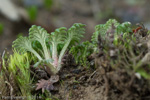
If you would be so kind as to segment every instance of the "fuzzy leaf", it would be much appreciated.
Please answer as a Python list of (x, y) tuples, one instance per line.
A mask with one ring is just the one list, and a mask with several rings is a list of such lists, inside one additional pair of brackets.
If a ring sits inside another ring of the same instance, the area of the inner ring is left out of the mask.
[(85, 27), (84, 29), (85, 25), (80, 23), (76, 23), (69, 29), (68, 30), (68, 34), (67, 32), (68, 39), (67, 40), (71, 39), (72, 43), (77, 43), (75, 42), (79, 43), (81, 37), (83, 37), (83, 35), (85, 32)]
[(45, 29), (40, 27), (40, 26), (33, 25), (29, 30), (29, 38), (34, 41), (36, 40), (37, 41), (41, 44), (42, 48), (43, 48), (44, 54), (45, 59), (50, 59), (50, 53), (46, 45), (46, 41), (49, 37), (49, 35)]
[[(37, 66), (42, 63), (46, 64), (49, 67), (53, 74), (55, 74), (61, 69), (62, 59), (70, 44), (74, 45), (75, 44), (79, 42), (81, 37), (83, 37), (84, 31), (86, 30), (82, 27), (86, 26), (83, 24), (77, 23), (76, 22), (67, 32), (65, 27), (61, 27), (61, 28), (55, 30), (55, 32), (52, 32), (51, 35), (48, 34), (46, 30), (45, 30), (39, 26), (37, 26), (33, 25), (29, 30), (29, 40), (26, 36), (25, 38), (23, 37), (18, 38), (14, 43), (14, 47), (18, 48), (21, 51), (19, 52), (25, 51), (23, 52), (28, 51), (34, 54), (40, 60), (34, 65)], [(52, 54), (52, 58), (51, 56)]]
[[(76, 43), (80, 42), (80, 38), (84, 36), (83, 35), (85, 32), (84, 26), (86, 25), (79, 23), (75, 23), (72, 27), (68, 29), (65, 43), (61, 51), (59, 57), (58, 62), (59, 66), (58, 64), (58, 70), (60, 70), (61, 66), (60, 64), (62, 63), (62, 59), (69, 45), (74, 45)], [(71, 43), (73, 44), (70, 44)]]
[(21, 36), (13, 42), (13, 48), (14, 46), (17, 50), (18, 49), (19, 52), (22, 53), (26, 52), (27, 51), (31, 51), (32, 49), (31, 41), (26, 37), (23, 37)]
[(32, 48), (31, 40), (30, 40), (26, 37), (24, 37), (20, 36), (19, 38), (14, 41), (12, 46), (17, 49), (20, 53), (23, 53), (28, 51), (32, 53), (40, 60), (42, 60), (41, 56)]
[(61, 27), (61, 28), (55, 30), (55, 32), (52, 32), (50, 38), (51, 42), (50, 42), (52, 46), (51, 45), (52, 53), (51, 51), (52, 55), (52, 58), (54, 61), (53, 65), (56, 66), (58, 65), (58, 45), (60, 44), (64, 44), (64, 43), (66, 36), (65, 37), (66, 33), (66, 28), (65, 27)]

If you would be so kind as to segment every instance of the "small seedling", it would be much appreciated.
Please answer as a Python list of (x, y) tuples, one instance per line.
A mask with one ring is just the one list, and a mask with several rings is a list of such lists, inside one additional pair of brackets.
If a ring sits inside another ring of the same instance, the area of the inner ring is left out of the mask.
[[(19, 51), (20, 53), (24, 53), (29, 52), (33, 54), (38, 58), (39, 62), (38, 62), (34, 65), (38, 66), (41, 63), (43, 63), (47, 65), (50, 69), (53, 74), (54, 74), (58, 73), (62, 66), (61, 67), (63, 57), (65, 53), (70, 45), (74, 45), (80, 41), (80, 37), (83, 37), (84, 31), (85, 30), (84, 27), (86, 25), (78, 23), (77, 23), (72, 26), (72, 27), (67, 30), (65, 27), (61, 27), (61, 28), (55, 30), (55, 32), (50, 33), (52, 34), (47, 33), (47, 31), (39, 26), (36, 26), (34, 25), (30, 28), (29, 33), (29, 37), (20, 37), (13, 42), (13, 47)], [(42, 47), (40, 48), (37, 47), (38, 50), (35, 50), (33, 47), (33, 42), (38, 42), (38, 44)], [(62, 45), (62, 47), (60, 51), (58, 51), (59, 44), (60, 45)], [(48, 44), (49, 46), (46, 45)]]

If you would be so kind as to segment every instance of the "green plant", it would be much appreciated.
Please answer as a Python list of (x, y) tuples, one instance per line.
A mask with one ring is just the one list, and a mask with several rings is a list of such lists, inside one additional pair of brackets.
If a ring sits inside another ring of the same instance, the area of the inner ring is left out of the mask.
[(9, 89), (9, 88), (6, 83), (6, 79), (9, 77), (6, 77), (6, 74), (9, 74), (4, 72), (3, 70), (3, 73), (1, 69), (0, 76), (0, 84), (1, 88), (0, 89), (0, 97), (3, 96), (4, 96), (8, 95), (10, 90)]
[[(99, 37), (97, 36), (101, 36), (100, 39), (103, 44), (103, 46), (105, 45), (106, 47), (101, 50), (105, 52), (105, 56), (109, 59), (112, 64), (110, 65), (114, 68), (118, 68), (125, 69), (129, 75), (132, 75), (136, 73), (140, 74), (142, 76), (147, 79), (150, 79), (150, 73), (148, 72), (150, 69), (150, 65), (148, 61), (145, 59), (149, 59), (150, 58), (146, 55), (149, 55), (149, 50), (146, 49), (150, 48), (146, 46), (142, 41), (147, 41), (147, 43), (150, 42), (146, 39), (149, 39), (148, 32), (148, 31), (145, 27), (141, 27), (141, 29), (142, 31), (133, 32), (131, 28), (131, 24), (127, 22), (121, 24), (118, 24), (116, 27), (112, 28), (114, 26), (110, 27), (111, 28), (107, 31), (106, 31), (102, 29), (95, 31), (98, 32), (94, 34), (93, 39), (96, 37), (97, 41), (93, 41), (93, 43), (98, 44), (99, 40)], [(114, 59), (111, 55), (110, 57), (110, 51), (112, 51), (117, 55)], [(111, 38), (110, 38), (108, 34), (113, 34)], [(112, 39), (113, 41), (114, 42), (110, 41), (108, 41)], [(98, 27), (101, 28), (101, 26)], [(114, 51), (117, 50), (117, 52)], [(104, 24), (103, 27), (105, 26)], [(100, 34), (103, 33), (102, 35)], [(111, 24), (113, 25), (113, 23)]]
[(96, 24), (95, 31), (92, 36), (92, 40), (91, 38), (92, 43), (96, 45), (97, 47), (98, 41), (98, 36), (100, 35), (102, 38), (103, 39), (105, 40), (107, 38), (111, 35), (113, 35), (114, 43), (117, 44), (118, 42), (119, 35), (123, 35), (121, 34), (132, 32), (131, 23), (129, 22), (125, 22), (121, 24), (114, 19), (110, 19), (105, 23), (107, 24), (103, 24), (97, 25)]
[(18, 94), (19, 93), (20, 93), (17, 82), (16, 81), (15, 75), (14, 75), (12, 71), (9, 70), (9, 65), (8, 65), (10, 60), (9, 57), (8, 52), (4, 51), (2, 55), (2, 58), (0, 62), (1, 62), (0, 68), (1, 66), (0, 75), (0, 83), (2, 87), (3, 88), (0, 88), (1, 95), (4, 96), (13, 96)]
[[(71, 48), (70, 53), (72, 53), (74, 57), (77, 64), (80, 64), (84, 66), (89, 66), (89, 62), (87, 58), (93, 53), (97, 53), (98, 51), (98, 47), (99, 49), (98, 45), (101, 44), (103, 45), (102, 46), (108, 45), (106, 45), (109, 40), (113, 40), (113, 42), (116, 46), (122, 43), (121, 42), (119, 39), (119, 35), (120, 37), (122, 33), (123, 34), (124, 40), (131, 41), (127, 39), (128, 34), (131, 32), (132, 32), (131, 25), (129, 22), (125, 22), (121, 24), (114, 19), (111, 19), (107, 21), (106, 24), (102, 24), (98, 25), (95, 27), (95, 31), (92, 36), (92, 40), (91, 38), (92, 43), (91, 43), (88, 41), (81, 43), (80, 45), (74, 46)], [(99, 37), (106, 42), (102, 44), (102, 42), (103, 41), (99, 41)], [(128, 43), (124, 44), (127, 45), (127, 44)], [(105, 49), (107, 48), (106, 46)], [(111, 42), (110, 43), (111, 45)]]
[(17, 93), (20, 95), (28, 98), (28, 100), (34, 100), (30, 97), (34, 96), (31, 94), (32, 88), (32, 80), (30, 74), (30, 64), (32, 59), (31, 58), (33, 57), (29, 57), (27, 53), (21, 54), (20, 54), (16, 51), (14, 49), (14, 54), (12, 55), (10, 55), (10, 59), (8, 60), (10, 61), (8, 67), (10, 73), (11, 71), (13, 75), (17, 85), (18, 85), (19, 89), (20, 89), (20, 93)]
[[(13, 42), (13, 47), (19, 51), (21, 53), (29, 52), (33, 54), (37, 57), (39, 61), (37, 64), (37, 65), (41, 63), (42, 62), (46, 64), (49, 67), (53, 74), (55, 74), (60, 70), (62, 66), (61, 67), (63, 57), (66, 51), (70, 45), (74, 45), (80, 41), (80, 37), (84, 37), (83, 36), (85, 30), (84, 27), (85, 25), (83, 24), (77, 23), (67, 30), (65, 27), (60, 28), (55, 30), (55, 32), (52, 32), (51, 35), (47, 33), (48, 32), (39, 26), (37, 26), (33, 25), (29, 30), (29, 37), (20, 37)], [(33, 49), (33, 42), (38, 42), (38, 44), (42, 47), (40, 48), (36, 48), (40, 50)], [(59, 48), (61, 50), (58, 50), (58, 47), (60, 47), (61, 44), (61, 48)]]
[(85, 42), (82, 42), (82, 43), (76, 46), (73, 46), (70, 50), (70, 52), (74, 57), (77, 64), (80, 64), (84, 66), (89, 66), (89, 63), (88, 58), (94, 51), (93, 47), (95, 46), (91, 45), (93, 44), (88, 41)]
[[(80, 45), (74, 46), (71, 48), (70, 53), (72, 53), (74, 57), (77, 64), (80, 64), (84, 66), (89, 66), (89, 62), (87, 58), (93, 53), (97, 53), (98, 52), (98, 48), (99, 42), (103, 42), (98, 40), (100, 35), (101, 39), (102, 39), (107, 42), (107, 41), (112, 39), (109, 39), (109, 36), (112, 35), (114, 36), (110, 38), (113, 38), (113, 41), (115, 45), (117, 45), (122, 41), (119, 41), (119, 35), (126, 33), (127, 35), (130, 31), (131, 33), (131, 24), (129, 22), (121, 23), (123, 24), (118, 23), (115, 19), (111, 19), (107, 21), (106, 24), (102, 24), (98, 25), (95, 27), (95, 31), (92, 36), (92, 40), (91, 38), (92, 43), (91, 43), (88, 41), (81, 43)], [(125, 35), (123, 35), (124, 37), (125, 39)], [(104, 42), (103, 45), (104, 47)]]
[(28, 8), (27, 9), (27, 10), (30, 21), (32, 21), (32, 22), (36, 20), (38, 12), (38, 10), (36, 6), (32, 6)]
[[(39, 26), (34, 25), (30, 28), (29, 32), (29, 36), (27, 37), (20, 36), (13, 42), (14, 54), (9, 56), (4, 53), (0, 62), (0, 86), (3, 88), (0, 88), (0, 94), (2, 91), (2, 95), (19, 96), (28, 96), (27, 100), (33, 100), (32, 91), (32, 83), (38, 81), (30, 75), (30, 67), (34, 62), (34, 67), (40, 66), (38, 64), (44, 65), (44, 67), (49, 67), (53, 74), (57, 74), (60, 70), (62, 66), (62, 61), (66, 51), (69, 51), (74, 57), (77, 64), (84, 66), (90, 66), (91, 63), (89, 59), (91, 54), (94, 56), (92, 61), (95, 61), (95, 65), (99, 70), (94, 71), (91, 76), (94, 77), (93, 75), (100, 75), (98, 74), (94, 74), (100, 71), (105, 74), (102, 74), (108, 76), (112, 75), (115, 79), (115, 83), (117, 75), (124, 75), (128, 77), (122, 77), (123, 81), (126, 87), (126, 78), (132, 81), (128, 83), (136, 83), (136, 87), (138, 82), (136, 75), (139, 74), (143, 77), (142, 78), (140, 77), (142, 84), (147, 82), (146, 79), (150, 79), (150, 65), (149, 61), (150, 57), (149, 42), (149, 32), (145, 28), (141, 28), (136, 32), (132, 32), (131, 25), (129, 22), (127, 22), (120, 24), (115, 19), (111, 19), (105, 24), (101, 24), (96, 26), (96, 30), (92, 37), (91, 41), (82, 42), (79, 45), (80, 39), (83, 35), (85, 30), (84, 27), (85, 25), (79, 23), (75, 24), (70, 28), (68, 30), (64, 27), (59, 28), (50, 34), (45, 30)], [(59, 81), (59, 75), (56, 79), (56, 75), (49, 75), (52, 77), (48, 80), (42, 79), (37, 83), (37, 90), (41, 89), (46, 90), (41, 94), (36, 94), (40, 99), (51, 100), (60, 100), (56, 97), (51, 95), (49, 91), (53, 90), (53, 83)], [(77, 78), (73, 78), (73, 83), (78, 84), (80, 80), (74, 80)], [(73, 95), (71, 91), (69, 93), (69, 99)], [(64, 83), (62, 79), (59, 83), (63, 86)], [(112, 81), (110, 77), (105, 77)], [(40, 68), (34, 70), (41, 70), (41, 65)], [(44, 69), (44, 74), (47, 73)], [(145, 79), (142, 79), (144, 77)]]

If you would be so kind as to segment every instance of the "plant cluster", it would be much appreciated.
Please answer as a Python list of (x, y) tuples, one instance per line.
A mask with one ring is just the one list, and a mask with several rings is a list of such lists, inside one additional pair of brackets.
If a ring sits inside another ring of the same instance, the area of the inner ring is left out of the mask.
[(5, 51), (4, 50), (2, 57), (1, 63), (1, 67), (0, 74), (1, 72), (0, 78), (1, 82), (0, 83), (2, 87), (0, 90), (2, 98), (3, 100), (4, 98), (10, 96), (8, 97), (13, 98), (15, 96), (24, 96), (26, 99), (31, 100), (35, 100), (32, 97), (34, 96), (31, 94), (32, 88), (32, 82), (33, 82), (30, 75), (30, 61), (32, 60), (30, 56), (30, 59), (27, 53), (21, 55), (15, 51), (14, 50), (14, 54), (9, 56), (7, 52)]
[(82, 42), (82, 43), (76, 46), (73, 46), (70, 50), (70, 52), (73, 56), (76, 62), (76, 64), (80, 64), (84, 66), (90, 66), (88, 59), (88, 58), (94, 51), (93, 46), (94, 48), (93, 44), (88, 41), (84, 42)]
[[(37, 57), (39, 61), (36, 65), (38, 65), (42, 62), (44, 62), (50, 69), (53, 73), (54, 74), (58, 73), (62, 66), (61, 67), (63, 57), (65, 53), (69, 47), (70, 45), (74, 45), (80, 41), (80, 37), (83, 37), (84, 31), (85, 30), (84, 27), (86, 25), (82, 24), (78, 23), (79, 24), (74, 24), (72, 27), (67, 30), (65, 27), (61, 27), (61, 28), (55, 30), (55, 32), (53, 32), (50, 34), (48, 34), (46, 30), (45, 30), (39, 26), (36, 26), (34, 25), (30, 28), (29, 33), (29, 37), (20, 37), (16, 40), (13, 43), (13, 47), (18, 51), (21, 53), (24, 53), (29, 52), (33, 54)], [(35, 45), (36, 44), (38, 45)]]
[[(0, 68), (0, 86), (1, 84), (5, 87), (9, 87), (10, 91), (9, 94), (13, 95), (14, 91), (18, 91), (16, 95), (20, 95), (24, 96), (28, 95), (31, 96), (32, 89), (36, 87), (32, 86), (36, 81), (31, 75), (31, 67), (34, 63), (34, 68), (42, 68), (39, 66), (45, 67), (45, 66), (49, 68), (50, 72), (52, 72), (51, 77), (49, 80), (42, 79), (38, 81), (37, 86), (36, 90), (42, 89), (43, 91), (48, 90), (53, 90), (54, 86), (52, 85), (59, 80), (59, 76), (52, 76), (57, 74), (61, 70), (64, 56), (67, 51), (72, 54), (77, 64), (84, 66), (91, 66), (91, 62), (88, 58), (93, 54), (97, 55), (95, 58), (102, 56), (107, 60), (109, 67), (114, 68), (121, 68), (126, 70), (129, 75), (138, 73), (141, 76), (147, 79), (150, 79), (150, 65), (149, 61), (150, 57), (149, 35), (147, 30), (143, 25), (133, 31), (132, 27), (130, 22), (119, 23), (114, 19), (110, 19), (104, 24), (97, 25), (93, 34), (90, 41), (80, 43), (80, 39), (83, 35), (85, 33), (84, 24), (77, 23), (72, 26), (68, 29), (64, 27), (59, 28), (50, 34), (44, 29), (39, 26), (33, 25), (29, 30), (29, 36), (27, 37), (19, 36), (13, 43), (13, 50), (14, 54), (6, 57), (6, 59), (3, 53)], [(0, 91), (6, 94), (9, 90), (3, 87)], [(95, 59), (95, 66), (100, 64), (96, 64), (96, 62), (102, 62)], [(100, 59), (103, 60), (105, 59)]]
[(148, 47), (149, 41), (149, 34), (147, 29), (142, 25), (138, 24), (138, 25), (140, 28), (140, 30), (134, 29), (136, 30), (132, 30), (131, 24), (128, 22), (123, 23), (121, 24), (119, 23), (115, 20), (110, 19), (110, 20), (106, 22), (106, 24), (96, 26), (96, 32), (93, 34), (92, 39), (93, 44), (96, 44), (98, 49), (103, 52), (104, 52), (104, 54), (109, 60), (110, 64), (112, 68), (120, 68), (125, 69), (128, 73), (130, 75), (135, 74), (133, 75), (138, 74), (143, 77), (147, 79), (149, 79), (150, 78), (150, 74), (148, 70), (150, 70), (149, 65), (148, 58), (149, 60), (148, 54), (149, 56), (149, 45)]
[[(101, 52), (104, 52), (104, 55), (109, 59), (111, 63), (110, 63), (113, 68), (117, 68), (116, 66), (120, 67), (121, 68), (125, 68), (129, 74), (131, 74), (135, 73), (139, 74), (145, 78), (150, 78), (150, 75), (148, 71), (146, 70), (149, 70), (149, 64), (146, 59), (149, 59), (148, 54), (150, 53), (149, 52), (148, 48), (149, 48), (146, 43), (149, 43), (148, 38), (149, 40), (149, 36), (148, 31), (143, 25), (138, 24), (138, 28), (134, 30), (132, 30), (132, 26), (130, 22), (118, 23), (115, 19), (111, 19), (107, 21), (106, 24), (102, 24), (98, 25), (95, 27), (95, 31), (92, 36), (91, 42), (88, 41), (84, 42), (77, 46), (72, 47), (70, 51), (73, 55), (76, 61), (76, 63), (78, 63), (84, 66), (88, 66), (89, 62), (87, 59), (91, 54), (96, 53), (97, 55)], [(144, 55), (145, 54), (146, 54), (148, 55)]]
[(95, 31), (92, 36), (92, 39), (91, 40), (93, 44), (97, 45), (98, 43), (98, 36), (100, 35), (101, 38), (105, 40), (107, 40), (105, 39), (109, 40), (109, 38), (113, 38), (113, 41), (114, 43), (118, 41), (119, 36), (122, 35), (132, 32), (131, 24), (130, 22), (126, 22), (122, 23), (121, 24), (114, 19), (111, 19), (107, 21), (106, 24), (102, 24), (98, 25), (95, 27)]
[[(106, 24), (102, 24), (98, 25), (95, 27), (95, 31), (92, 36), (91, 41), (92, 42), (88, 41), (84, 42), (77, 46), (72, 47), (70, 51), (70, 53), (72, 53), (75, 59), (77, 64), (79, 63), (84, 66), (88, 66), (89, 64), (87, 58), (93, 53), (98, 53), (99, 51), (99, 45), (101, 49), (103, 47), (104, 47), (103, 51), (107, 51), (108, 47), (108, 45), (111, 45), (111, 47), (115, 45), (117, 45), (121, 44), (121, 41), (119, 41), (120, 37), (125, 38), (126, 38), (126, 34), (131, 33), (132, 31), (131, 24), (130, 22), (126, 22), (122, 23), (121, 24), (114, 19), (111, 19), (107, 21)], [(131, 40), (127, 39), (128, 42)], [(102, 40), (99, 40), (100, 39)]]

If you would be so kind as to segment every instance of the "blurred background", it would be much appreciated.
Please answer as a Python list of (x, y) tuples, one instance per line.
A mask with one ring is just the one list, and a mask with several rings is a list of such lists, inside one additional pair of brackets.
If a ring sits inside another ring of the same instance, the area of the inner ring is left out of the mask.
[(138, 22), (143, 22), (145, 26), (149, 29), (150, 29), (150, 17), (149, 9), (150, 1), (148, 0), (0, 0), (0, 52), (1, 54), (6, 47), (10, 52), (12, 43), (17, 37), (21, 35), (26, 36), (28, 35), (28, 31), (31, 26), (31, 25), (36, 24), (34, 25), (39, 25), (45, 28), (49, 33), (53, 31), (57, 28), (63, 26), (68, 28), (74, 23), (83, 23), (87, 25), (86, 27), (86, 31), (85, 38), (84, 37), (82, 41), (89, 40), (94, 30), (95, 25), (105, 23), (108, 19), (113, 18), (117, 19), (120, 22), (129, 21), (133, 24), (140, 23)]

